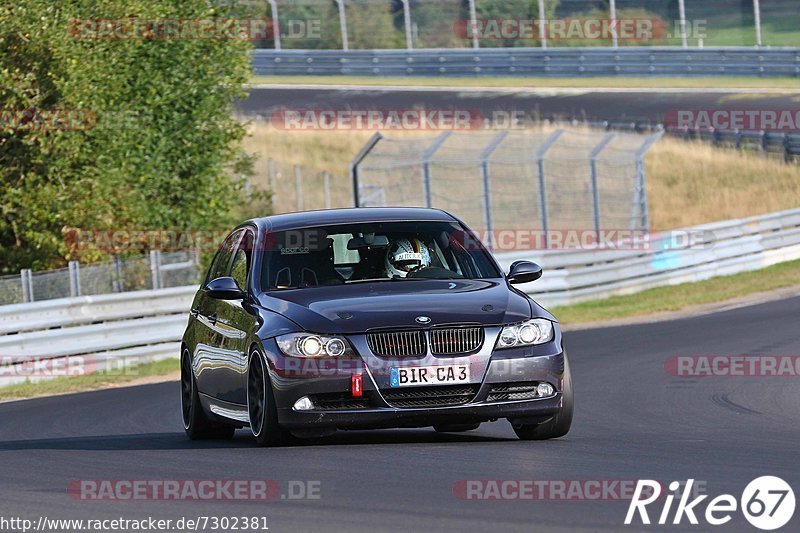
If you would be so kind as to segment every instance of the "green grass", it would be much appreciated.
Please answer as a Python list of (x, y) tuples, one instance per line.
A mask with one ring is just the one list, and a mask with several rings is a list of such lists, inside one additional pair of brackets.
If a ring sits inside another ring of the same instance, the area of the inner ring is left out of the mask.
[(36, 383), (27, 382), (0, 388), (0, 401), (77, 392), (107, 388), (113, 385), (128, 383), (144, 378), (167, 375), (180, 369), (178, 359), (168, 359), (160, 361), (151, 362), (126, 368), (122, 374), (116, 372), (111, 376), (106, 370), (84, 376), (66, 377), (61, 377)]
[(612, 297), (574, 305), (551, 308), (552, 313), (564, 324), (576, 324), (649, 315), (660, 312), (677, 311), (692, 306), (721, 302), (756, 293), (800, 285), (800, 260), (783, 263), (755, 271), (713, 278), (705, 281), (656, 288), (630, 295)]
[(553, 78), (533, 77), (392, 77), (325, 76), (254, 76), (250, 82), (254, 84), (277, 84), (346, 85), (385, 86), (389, 85), (410, 86), (453, 87), (563, 88), (719, 88), (723, 89), (740, 88), (784, 89), (788, 92), (800, 88), (800, 79), (789, 77), (766, 78), (750, 77), (708, 77), (686, 78), (661, 77), (653, 78), (627, 77)]

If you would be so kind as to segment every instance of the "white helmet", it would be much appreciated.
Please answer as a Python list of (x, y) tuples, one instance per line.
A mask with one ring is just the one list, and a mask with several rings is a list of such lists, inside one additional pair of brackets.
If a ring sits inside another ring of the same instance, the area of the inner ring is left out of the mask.
[(385, 264), (388, 276), (405, 278), (412, 269), (430, 266), (431, 262), (431, 258), (427, 246), (418, 239), (407, 239), (403, 238), (394, 241), (388, 248), (386, 256)]

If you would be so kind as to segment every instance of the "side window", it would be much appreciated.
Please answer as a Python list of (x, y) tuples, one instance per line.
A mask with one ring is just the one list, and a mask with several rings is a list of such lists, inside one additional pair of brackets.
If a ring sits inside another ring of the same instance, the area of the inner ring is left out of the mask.
[(234, 256), (233, 261), (229, 275), (235, 279), (241, 289), (247, 290), (247, 280), (251, 256), (251, 252), (254, 240), (251, 231), (246, 231), (243, 238), (240, 242)]
[(230, 263), (231, 257), (242, 234), (242, 231), (237, 231), (228, 236), (222, 244), (216, 256), (207, 276), (206, 283), (218, 278), (223, 277), (228, 275), (228, 267)]

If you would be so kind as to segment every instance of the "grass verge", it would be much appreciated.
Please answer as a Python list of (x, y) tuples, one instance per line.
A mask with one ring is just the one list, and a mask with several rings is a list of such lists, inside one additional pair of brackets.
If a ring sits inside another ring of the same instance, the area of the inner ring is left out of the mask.
[(698, 282), (656, 288), (630, 295), (620, 296), (550, 309), (562, 323), (571, 325), (608, 320), (645, 316), (661, 312), (679, 311), (686, 308), (699, 305), (717, 303), (757, 293), (795, 286), (800, 286), (800, 260), (779, 264), (755, 271), (720, 277)]
[(164, 376), (179, 370), (179, 363), (177, 359), (168, 359), (159, 361), (146, 363), (126, 368), (123, 374), (116, 372), (112, 375), (106, 371), (102, 371), (84, 376), (62, 377), (41, 381), (37, 383), (27, 382), (0, 388), (0, 401), (53, 395), (101, 389), (128, 383), (132, 383), (158, 376)]
[(385, 77), (331, 76), (254, 76), (251, 80), (251, 84), (331, 85), (408, 86), (451, 87), (456, 88), (471, 87), (516, 88), (610, 88), (681, 89), (704, 89), (713, 88), (720, 89), (751, 88), (793, 91), (800, 87), (800, 79), (789, 77), (766, 78), (750, 77), (703, 77), (689, 78), (657, 77), (651, 78), (629, 77), (556, 78), (534, 77)]

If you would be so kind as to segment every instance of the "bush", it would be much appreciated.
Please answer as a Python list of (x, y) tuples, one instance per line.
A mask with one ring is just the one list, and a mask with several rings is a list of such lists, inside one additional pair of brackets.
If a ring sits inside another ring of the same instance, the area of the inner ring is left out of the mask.
[[(201, 19), (228, 16), (205, 2), (186, 2), (182, 0), (77, 0), (70, 2), (0, 0), (0, 110), (6, 118), (0, 121), (0, 272), (14, 272), (22, 267), (53, 268), (70, 259), (97, 260), (105, 254), (100, 249), (78, 253), (68, 247), (62, 234), (70, 228), (200, 229), (232, 224), (241, 189), (236, 178), (248, 175), (250, 165), (239, 146), (246, 130), (232, 116), (232, 103), (244, 95), (243, 85), (250, 77), (249, 42), (245, 40), (163, 39), (112, 40), (78, 38), (70, 32), (76, 19), (157, 18)], [(75, 128), (49, 130), (7, 122), (27, 111), (31, 115), (78, 117)]]

